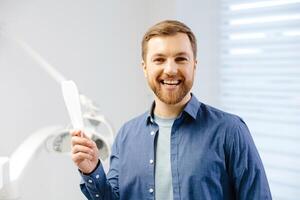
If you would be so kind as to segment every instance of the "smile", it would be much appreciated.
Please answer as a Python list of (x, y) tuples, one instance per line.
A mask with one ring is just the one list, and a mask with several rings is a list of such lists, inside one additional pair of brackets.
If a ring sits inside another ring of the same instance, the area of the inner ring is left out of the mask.
[(181, 80), (161, 80), (160, 82), (165, 85), (179, 85), (181, 82)]

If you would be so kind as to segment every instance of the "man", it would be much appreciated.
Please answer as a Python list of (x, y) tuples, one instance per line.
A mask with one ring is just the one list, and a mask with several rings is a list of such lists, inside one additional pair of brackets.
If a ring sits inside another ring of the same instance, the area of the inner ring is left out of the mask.
[(127, 122), (120, 130), (113, 145), (109, 172), (106, 177), (98, 157), (98, 151), (95, 143), (85, 136), (80, 137), (81, 131), (72, 131), (72, 159), (78, 167), (82, 176), (81, 190), (89, 200), (102, 199), (143, 200), (148, 199), (165, 200), (174, 199), (178, 200), (221, 199), (249, 199), (253, 200), (272, 199), (262, 163), (246, 124), (238, 117), (221, 111), (199, 102), (191, 92), (197, 63), (196, 58), (197, 48), (195, 36), (186, 25), (178, 21), (162, 21), (151, 27), (145, 35), (142, 42), (142, 64), (145, 76), (151, 89), (155, 95), (154, 103), (149, 111)]

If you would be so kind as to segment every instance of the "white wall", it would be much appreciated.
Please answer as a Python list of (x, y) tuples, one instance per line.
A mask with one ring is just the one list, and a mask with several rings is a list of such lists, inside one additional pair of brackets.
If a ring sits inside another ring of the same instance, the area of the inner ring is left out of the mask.
[(218, 60), (218, 53), (219, 49), (218, 44), (218, 35), (219, 37), (218, 26), (219, 21), (218, 14), (218, 7), (219, 5), (217, 0), (211, 0), (207, 1), (203, 0), (176, 0), (176, 15), (178, 19), (184, 22), (189, 26), (190, 26), (196, 36), (197, 40), (198, 48), (198, 57), (197, 55), (198, 62), (197, 69), (197, 73), (193, 89), (193, 91), (196, 95), (200, 101), (217, 107), (221, 105), (218, 99), (219, 95), (219, 83)]
[[(144, 14), (146, 10), (140, 1), (133, 1), (129, 4), (122, 1), (109, 2), (99, 1), (36, 1), (32, 0), (27, 2), (17, 1), (2, 1), (0, 6), (1, 22), (3, 29), (17, 34), (27, 42), (68, 78), (75, 80), (79, 87), (80, 91), (95, 100), (99, 105), (101, 110), (109, 119), (113, 119), (113, 124), (117, 129), (125, 119), (142, 111), (146, 102), (142, 98), (145, 94), (146, 88), (140, 67), (140, 38), (145, 27), (144, 22), (148, 20), (148, 16)], [(60, 87), (45, 73), (38, 66), (25, 52), (12, 42), (5, 40), (5, 49), (1, 55), (1, 96), (6, 97), (1, 99), (1, 119), (6, 122), (2, 128), (2, 132), (14, 132), (19, 134), (7, 135), (15, 143), (8, 143), (8, 146), (1, 146), (1, 154), (11, 153), (18, 143), (31, 131), (49, 124), (63, 124), (67, 121), (67, 117), (61, 96)]]
[[(118, 129), (124, 121), (143, 111), (148, 103), (147, 97), (147, 89), (140, 66), (140, 39), (146, 27), (145, 22), (149, 21), (148, 12), (142, 1), (76, 1), (70, 0), (58, 1), (39, 1), (35, 0), (21, 1), (10, 1), (0, 1), (0, 21), (1, 29), (16, 33), (27, 42), (68, 78), (75, 80), (79, 87), (80, 91), (90, 97), (98, 103), (103, 114), (112, 122), (114, 127)], [(0, 155), (10, 155), (17, 146), (32, 132), (42, 127), (57, 124), (66, 125), (68, 118), (63, 102), (59, 85), (55, 82), (43, 71), (38, 66), (27, 54), (15, 44), (1, 37), (0, 72), (0, 89), (1, 93), (0, 114), (1, 126)], [(29, 173), (25, 175), (26, 180), (21, 187), (24, 193), (24, 200), (34, 199), (83, 199), (78, 187), (79, 179), (76, 169), (69, 159), (59, 157), (55, 155), (51, 156), (41, 151), (38, 157)]]
[[(0, 29), (9, 31), (18, 35), (28, 43), (61, 72), (68, 78), (73, 79), (79, 87), (80, 91), (88, 96), (98, 104), (102, 112), (112, 123), (116, 130), (128, 119), (140, 113), (144, 112), (151, 100), (151, 93), (146, 85), (140, 66), (140, 42), (143, 34), (149, 26), (161, 20), (176, 18), (182, 20), (192, 27), (198, 38), (199, 51), (198, 55), (199, 65), (194, 90), (195, 94), (202, 100), (211, 104), (217, 104), (216, 96), (217, 92), (216, 75), (215, 42), (214, 13), (209, 12), (215, 5), (214, 1), (177, 1), (173, 0), (161, 1), (132, 0), (128, 1), (111, 1), (47, 0), (43, 1), (33, 0), (0, 0)], [(0, 141), (0, 156), (10, 155), (19, 144), (34, 131), (40, 128), (51, 125), (67, 125), (68, 117), (63, 102), (59, 85), (53, 80), (18, 46), (0, 35), (0, 88), (1, 94), (0, 107), (1, 133), (2, 137)], [(78, 188), (79, 177), (76, 169), (69, 158), (56, 155), (50, 155), (43, 151), (38, 154), (29, 173), (25, 175), (25, 181), (21, 188), (25, 194), (23, 200), (40, 199), (50, 200), (69, 199), (84, 199)]]

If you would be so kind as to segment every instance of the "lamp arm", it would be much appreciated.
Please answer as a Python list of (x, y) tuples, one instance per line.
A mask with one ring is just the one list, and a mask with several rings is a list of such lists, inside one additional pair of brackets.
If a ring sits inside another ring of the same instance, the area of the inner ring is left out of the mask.
[(30, 165), (34, 159), (35, 155), (46, 145), (44, 145), (48, 138), (53, 135), (53, 133), (60, 127), (52, 127), (48, 127), (35, 132), (26, 139), (21, 144), (12, 154), (6, 163), (9, 166), (3, 172), (2, 176), (8, 175), (8, 180), (5, 181), (2, 187), (0, 187), (0, 199), (10, 200), (15, 199), (20, 199), (19, 184), (22, 180), (22, 177), (30, 167)]

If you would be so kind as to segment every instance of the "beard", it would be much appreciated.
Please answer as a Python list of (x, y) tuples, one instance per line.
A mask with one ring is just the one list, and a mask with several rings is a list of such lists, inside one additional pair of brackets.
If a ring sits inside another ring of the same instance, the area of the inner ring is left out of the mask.
[(193, 83), (193, 78), (189, 80), (181, 79), (181, 82), (176, 86), (177, 88), (176, 89), (171, 91), (166, 89), (163, 84), (158, 80), (154, 80), (152, 81), (148, 79), (148, 83), (150, 87), (159, 100), (167, 104), (172, 105), (176, 104), (182, 101), (185, 96), (189, 93), (192, 87)]

